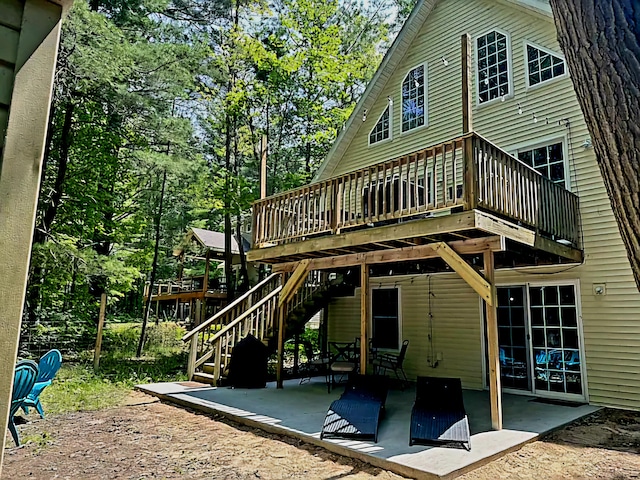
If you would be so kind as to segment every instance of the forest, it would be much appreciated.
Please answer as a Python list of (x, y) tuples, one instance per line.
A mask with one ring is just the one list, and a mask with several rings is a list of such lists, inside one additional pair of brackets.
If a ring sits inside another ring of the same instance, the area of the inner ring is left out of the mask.
[[(267, 147), (267, 194), (272, 194), (309, 182), (414, 4), (411, 0), (77, 0), (64, 24), (55, 79), (23, 325), (24, 333), (62, 331), (89, 342), (95, 332), (100, 295), (107, 292), (110, 318), (139, 322), (143, 314), (145, 282), (174, 278), (177, 266), (171, 252), (191, 226), (239, 235), (249, 222), (251, 202), (259, 197), (259, 164), (264, 141)], [(246, 288), (246, 279), (230, 277), (229, 293)]]

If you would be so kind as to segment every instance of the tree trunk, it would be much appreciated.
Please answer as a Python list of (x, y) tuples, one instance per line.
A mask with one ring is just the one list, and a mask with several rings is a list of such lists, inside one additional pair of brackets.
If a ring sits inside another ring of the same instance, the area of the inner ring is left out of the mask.
[(640, 8), (636, 0), (613, 0), (604, 2), (595, 0), (551, 0), (560, 45), (565, 55), (575, 90), (591, 136), (597, 159), (638, 288), (640, 290), (640, 193), (640, 87)]
[(140, 357), (142, 353), (148, 320), (149, 313), (153, 288), (157, 271), (157, 267), (159, 252), (159, 248), (161, 228), (161, 223), (167, 172), (165, 168), (163, 175), (163, 178), (158, 209), (155, 221), (155, 238), (154, 253), (151, 273), (150, 278), (150, 284), (144, 310), (142, 327), (136, 356)]

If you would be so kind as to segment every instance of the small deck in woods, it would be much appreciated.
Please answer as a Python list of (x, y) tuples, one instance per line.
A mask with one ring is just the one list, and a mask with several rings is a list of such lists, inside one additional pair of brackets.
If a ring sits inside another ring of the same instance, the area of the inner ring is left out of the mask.
[(550, 254), (549, 264), (564, 261), (581, 261), (578, 196), (551, 181), (474, 132), (408, 155), (260, 200), (253, 205), (253, 248), (248, 254), (248, 260), (269, 263), (282, 263), (411, 247), (437, 242), (471, 241), (497, 235), (510, 243), (503, 250), (515, 245)]

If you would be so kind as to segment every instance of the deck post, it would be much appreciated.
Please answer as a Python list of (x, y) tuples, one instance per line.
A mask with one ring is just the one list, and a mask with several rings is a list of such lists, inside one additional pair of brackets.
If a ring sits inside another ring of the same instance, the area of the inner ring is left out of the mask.
[(471, 93), (472, 89), (470, 72), (472, 59), (471, 55), (472, 49), (470, 33), (464, 33), (461, 38), (461, 43), (462, 53), (461, 57), (462, 79), (462, 108), (463, 130), (463, 134), (469, 133), (473, 130), (472, 109), (472, 104)]
[(361, 316), (360, 367), (360, 374), (366, 374), (367, 363), (368, 341), (367, 329), (369, 314), (369, 307), (370, 303), (369, 298), (369, 269), (367, 264), (363, 263), (361, 266)]
[(491, 409), (492, 429), (497, 430), (502, 430), (502, 416), (501, 385), (499, 355), (498, 333), (497, 320), (497, 303), (496, 290), (494, 281), (495, 277), (494, 272), (494, 253), (491, 251), (484, 251), (484, 267), (486, 279), (491, 285), (492, 306), (488, 301), (484, 301), (486, 311), (488, 350), (489, 372), (489, 382)]
[[(277, 388), (283, 388), (283, 380), (282, 376), (284, 356), (285, 314), (288, 302), (285, 301), (284, 303), (278, 304), (277, 311), (278, 309), (278, 342), (276, 376)], [(286, 285), (286, 275), (281, 273), (281, 284)]]
[(192, 380), (195, 372), (195, 366), (197, 359), (198, 334), (191, 336), (190, 348), (188, 360), (187, 373), (189, 380)]

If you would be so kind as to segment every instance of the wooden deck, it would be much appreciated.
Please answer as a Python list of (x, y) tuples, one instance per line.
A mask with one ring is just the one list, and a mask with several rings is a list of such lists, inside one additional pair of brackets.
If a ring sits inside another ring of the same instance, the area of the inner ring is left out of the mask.
[(294, 262), (302, 259), (344, 255), (415, 246), (429, 243), (479, 239), (495, 236), (572, 261), (581, 261), (578, 197), (475, 133), (470, 133), (447, 142), (392, 160), (260, 200), (253, 205), (253, 248), (248, 254), (248, 260), (269, 263)]

